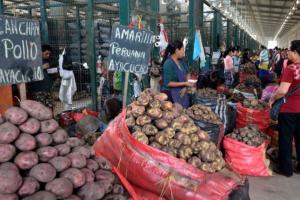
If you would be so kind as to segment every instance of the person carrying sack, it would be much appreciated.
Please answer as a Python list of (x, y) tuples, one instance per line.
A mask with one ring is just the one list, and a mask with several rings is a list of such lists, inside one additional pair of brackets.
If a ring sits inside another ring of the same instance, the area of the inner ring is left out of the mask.
[(276, 112), (279, 112), (278, 118), (279, 132), (279, 156), (278, 154), (279, 166), (273, 170), (279, 174), (289, 177), (293, 175), (292, 154), (292, 144), (293, 138), (295, 139), (297, 158), (297, 165), (293, 172), (300, 173), (300, 40), (296, 40), (291, 42), (291, 46), (288, 52), (288, 59), (293, 62), (293, 63), (284, 68), (279, 88), (271, 98), (268, 105), (272, 107), (271, 112), (271, 118), (273, 113), (276, 117)]

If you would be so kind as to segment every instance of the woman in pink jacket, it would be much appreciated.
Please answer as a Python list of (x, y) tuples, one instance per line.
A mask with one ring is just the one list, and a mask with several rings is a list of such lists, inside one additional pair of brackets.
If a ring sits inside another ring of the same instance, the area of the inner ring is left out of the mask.
[(225, 84), (228, 88), (232, 87), (232, 85), (234, 82), (234, 70), (233, 59), (232, 57), (233, 53), (232, 49), (229, 49), (224, 52), (224, 72)]

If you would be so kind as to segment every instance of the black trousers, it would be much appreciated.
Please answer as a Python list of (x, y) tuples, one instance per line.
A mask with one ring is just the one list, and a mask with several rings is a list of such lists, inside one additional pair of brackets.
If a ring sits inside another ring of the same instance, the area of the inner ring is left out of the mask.
[(283, 173), (287, 175), (292, 175), (293, 173), (292, 156), (292, 146), (293, 138), (295, 139), (298, 167), (300, 167), (300, 113), (280, 113), (278, 118), (279, 126), (279, 168)]

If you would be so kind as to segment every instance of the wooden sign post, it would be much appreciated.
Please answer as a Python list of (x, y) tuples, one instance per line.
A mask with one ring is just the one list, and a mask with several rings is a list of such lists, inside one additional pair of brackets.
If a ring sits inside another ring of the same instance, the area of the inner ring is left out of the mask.
[(126, 106), (126, 101), (128, 85), (128, 81), (129, 73), (145, 74), (148, 73), (148, 65), (150, 58), (151, 54), (151, 50), (153, 42), (153, 33), (150, 31), (134, 28), (129, 28), (125, 26), (118, 25), (113, 27), (112, 32), (110, 46), (108, 61), (108, 69), (112, 71), (120, 71), (125, 72), (125, 80), (124, 89), (123, 106)]

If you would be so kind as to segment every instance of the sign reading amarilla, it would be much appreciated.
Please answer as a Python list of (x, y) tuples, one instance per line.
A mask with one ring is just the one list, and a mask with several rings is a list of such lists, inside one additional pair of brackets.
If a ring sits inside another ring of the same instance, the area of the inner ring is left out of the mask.
[(108, 66), (109, 70), (114, 71), (121, 71), (125, 72), (146, 74), (148, 71), (148, 65), (150, 60), (151, 50), (153, 43), (153, 33), (149, 31), (144, 30), (135, 28), (130, 28), (123, 26), (118, 25), (113, 27), (111, 38), (109, 54), (109, 61)]
[(0, 15), (0, 85), (11, 84), (15, 84), (34, 81), (43, 80), (44, 76), (42, 66), (42, 56), (40, 35), (40, 31), (39, 22), (35, 20), (28, 19), (18, 18), (7, 16)]

